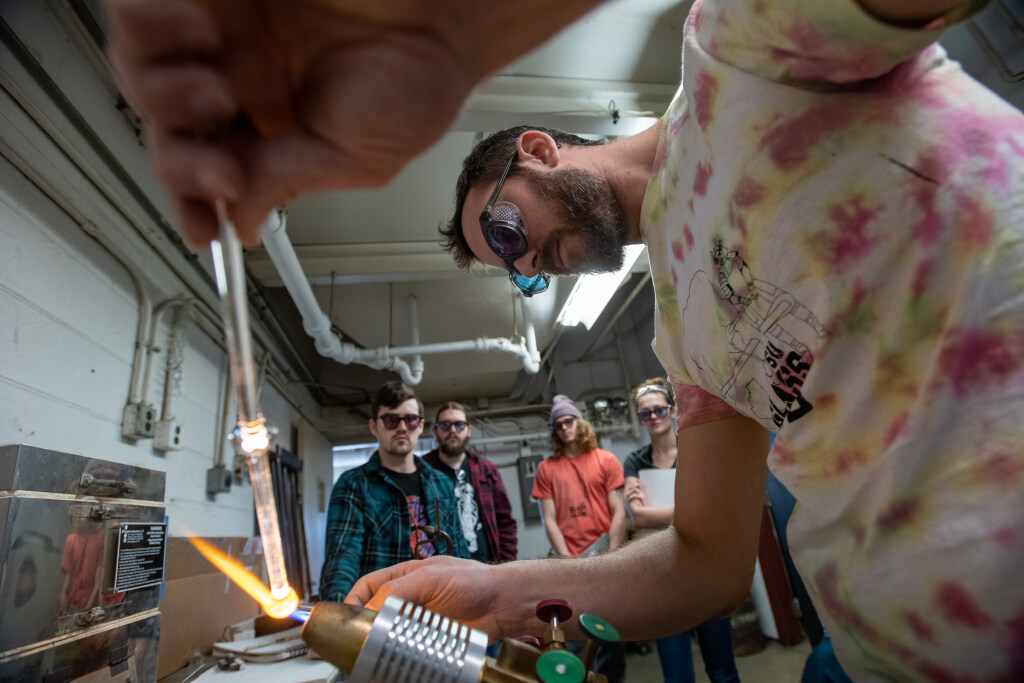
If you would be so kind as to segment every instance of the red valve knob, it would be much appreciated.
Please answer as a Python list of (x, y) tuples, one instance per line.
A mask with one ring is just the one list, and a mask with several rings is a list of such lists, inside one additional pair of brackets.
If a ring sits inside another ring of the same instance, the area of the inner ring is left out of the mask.
[(555, 620), (555, 624), (567, 621), (572, 617), (573, 611), (572, 605), (568, 601), (560, 599), (550, 599), (539, 602), (536, 608), (536, 614), (537, 618), (546, 623), (551, 623)]

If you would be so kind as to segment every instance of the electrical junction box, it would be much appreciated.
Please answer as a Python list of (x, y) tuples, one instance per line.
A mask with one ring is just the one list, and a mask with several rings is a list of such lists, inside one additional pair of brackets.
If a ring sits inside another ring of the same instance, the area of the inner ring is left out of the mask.
[(541, 515), (539, 502), (532, 497), (533, 484), (538, 466), (543, 459), (542, 455), (527, 454), (520, 456), (517, 460), (517, 467), (523, 512), (525, 520), (541, 519)]
[(155, 434), (156, 422), (156, 411), (153, 406), (143, 403), (126, 405), (124, 410), (122, 424), (122, 434), (125, 438), (136, 439), (152, 438)]
[(221, 465), (207, 470), (207, 493), (211, 494), (224, 493), (229, 492), (232, 484), (232, 471)]
[(180, 450), (182, 448), (181, 439), (181, 434), (182, 430), (181, 426), (173, 420), (162, 420), (156, 423), (153, 447), (157, 450), (164, 451)]

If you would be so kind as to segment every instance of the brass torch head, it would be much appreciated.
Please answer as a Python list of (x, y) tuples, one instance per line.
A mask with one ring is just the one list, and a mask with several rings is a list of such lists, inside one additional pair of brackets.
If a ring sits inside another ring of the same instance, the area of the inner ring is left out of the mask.
[(377, 612), (369, 609), (343, 603), (319, 602), (312, 609), (301, 633), (302, 637), (317, 654), (346, 673), (351, 673), (356, 660), (366, 641)]

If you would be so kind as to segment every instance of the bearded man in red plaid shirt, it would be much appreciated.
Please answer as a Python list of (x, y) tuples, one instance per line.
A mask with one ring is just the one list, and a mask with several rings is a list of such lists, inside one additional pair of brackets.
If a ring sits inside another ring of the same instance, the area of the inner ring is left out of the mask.
[(490, 461), (467, 449), (472, 430), (469, 420), (467, 408), (460, 403), (449, 402), (440, 406), (435, 415), (433, 428), (439, 447), (424, 456), (423, 460), (439, 471), (447, 475), (453, 484), (463, 531), (473, 559), (485, 562), (497, 563), (515, 560), (517, 556), (517, 524), (512, 515), (510, 503), (498, 468)]

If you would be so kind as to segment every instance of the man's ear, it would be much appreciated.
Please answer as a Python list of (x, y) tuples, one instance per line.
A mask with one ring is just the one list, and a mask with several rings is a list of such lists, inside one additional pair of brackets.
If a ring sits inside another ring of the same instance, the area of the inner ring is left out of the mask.
[(376, 438), (377, 436), (377, 419), (370, 418), (368, 422), (369, 429), (372, 435)]
[(540, 131), (533, 130), (522, 133), (517, 142), (517, 148), (521, 162), (536, 159), (546, 166), (553, 168), (558, 165), (560, 158), (558, 143), (548, 134)]

